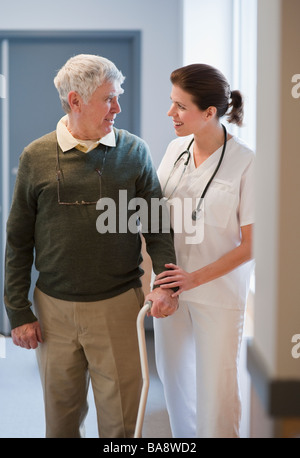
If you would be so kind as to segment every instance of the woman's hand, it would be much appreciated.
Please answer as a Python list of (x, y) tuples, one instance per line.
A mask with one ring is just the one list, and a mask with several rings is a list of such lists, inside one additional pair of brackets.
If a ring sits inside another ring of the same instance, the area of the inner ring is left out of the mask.
[(193, 272), (189, 273), (185, 271), (175, 264), (167, 264), (165, 265), (169, 270), (160, 273), (156, 278), (154, 285), (158, 285), (162, 288), (167, 288), (180, 287), (177, 292), (172, 294), (172, 297), (176, 297), (181, 293), (216, 279), (225, 275), (244, 263), (252, 259), (252, 241), (253, 225), (241, 226), (241, 233), (242, 235), (241, 244), (217, 260)]
[(167, 264), (165, 265), (168, 270), (163, 272), (156, 276), (156, 281), (155, 279), (154, 285), (158, 285), (162, 288), (170, 288), (179, 287), (178, 291), (173, 293), (171, 297), (175, 297), (183, 292), (191, 289), (197, 286), (195, 279), (195, 273), (189, 273), (185, 271), (178, 266), (174, 264)]

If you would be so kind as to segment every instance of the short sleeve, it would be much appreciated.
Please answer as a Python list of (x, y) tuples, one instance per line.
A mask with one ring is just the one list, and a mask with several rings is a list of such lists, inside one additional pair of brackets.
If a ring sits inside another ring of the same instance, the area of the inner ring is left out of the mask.
[(253, 153), (250, 161), (243, 174), (241, 179), (240, 196), (240, 208), (239, 210), (240, 226), (245, 226), (254, 223), (255, 219), (255, 185), (254, 181), (255, 165), (255, 154)]

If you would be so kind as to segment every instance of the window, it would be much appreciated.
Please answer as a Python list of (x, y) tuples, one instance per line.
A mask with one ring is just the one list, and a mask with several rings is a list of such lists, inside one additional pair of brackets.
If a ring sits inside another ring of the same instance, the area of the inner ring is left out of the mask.
[[(240, 137), (255, 151), (256, 147), (256, 101), (257, 47), (257, 0), (184, 0), (183, 7), (184, 22), (183, 27), (183, 64), (204, 63), (214, 66), (224, 73), (228, 80), (232, 89), (239, 89), (245, 97), (245, 109), (244, 126), (240, 128), (231, 124), (229, 128), (230, 132)], [(253, 274), (251, 281), (251, 292), (255, 291), (255, 279)]]
[(256, 70), (257, 12), (257, 0), (201, 0), (184, 0), (183, 8), (184, 20), (184, 40), (183, 55), (184, 65), (198, 62), (210, 64), (222, 71), (229, 81), (232, 89), (239, 89), (245, 95), (245, 118), (244, 127), (240, 129), (234, 126), (230, 126), (230, 131), (244, 140), (255, 151), (256, 137)]

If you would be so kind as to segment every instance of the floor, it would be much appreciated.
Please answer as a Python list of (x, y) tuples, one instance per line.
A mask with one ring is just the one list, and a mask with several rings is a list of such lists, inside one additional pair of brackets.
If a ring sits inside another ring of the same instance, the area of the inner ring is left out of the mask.
[[(44, 419), (42, 394), (34, 351), (30, 351), (14, 346), (10, 338), (5, 338), (5, 354), (0, 356), (0, 438), (44, 438)], [(156, 372), (154, 360), (153, 335), (152, 331), (146, 331), (146, 335), (150, 378), (150, 385), (143, 429), (143, 438), (170, 438), (171, 434), (162, 386)], [(243, 345), (241, 359), (241, 385), (243, 409), (241, 436), (246, 438), (248, 434), (248, 401), (249, 381), (245, 363), (246, 347), (246, 339)], [(97, 438), (96, 415), (91, 390), (89, 396), (90, 407), (86, 422), (86, 438)]]
[[(34, 351), (30, 351), (14, 346), (10, 338), (5, 338), (5, 357), (0, 358), (0, 438), (44, 438), (44, 425), (43, 400), (36, 360)], [(150, 379), (150, 384), (143, 428), (143, 437), (162, 438), (171, 437), (168, 416), (166, 411), (164, 397), (161, 383), (157, 375), (153, 355), (153, 333), (147, 330), (147, 348), (149, 355), (148, 359)], [(86, 438), (98, 438), (96, 414), (91, 388), (89, 394), (89, 411), (85, 422)]]

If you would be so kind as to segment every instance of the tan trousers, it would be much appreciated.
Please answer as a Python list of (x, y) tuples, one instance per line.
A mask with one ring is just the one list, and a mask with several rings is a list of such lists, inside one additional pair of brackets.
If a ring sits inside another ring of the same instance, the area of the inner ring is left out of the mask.
[(44, 343), (38, 345), (37, 356), (44, 395), (46, 422), (46, 437), (65, 438), (83, 437), (84, 421), (88, 409), (87, 400), (88, 384), (91, 379), (97, 414), (99, 437), (110, 438), (133, 437), (142, 383), (136, 329), (136, 318), (144, 299), (142, 289), (132, 289), (114, 298), (96, 302), (70, 302), (56, 299), (48, 296), (36, 288), (34, 295), (35, 310), (41, 325)]

